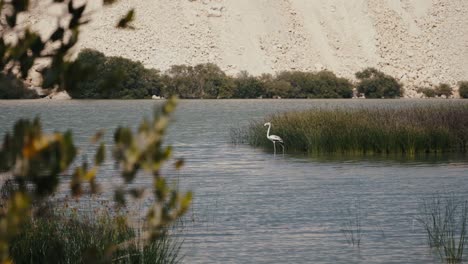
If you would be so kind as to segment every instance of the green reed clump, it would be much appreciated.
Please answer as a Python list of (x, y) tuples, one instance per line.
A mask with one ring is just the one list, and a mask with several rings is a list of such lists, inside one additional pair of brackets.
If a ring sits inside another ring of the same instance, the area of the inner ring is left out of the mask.
[(75, 212), (68, 214), (59, 214), (55, 213), (34, 219), (23, 228), (21, 233), (13, 240), (10, 246), (10, 255), (14, 263), (135, 263), (179, 263), (181, 259), (178, 255), (181, 244), (172, 238), (170, 234), (166, 232), (159, 238), (147, 244), (141, 243), (141, 233), (125, 224), (124, 218), (106, 213), (97, 215), (84, 215)]
[(363, 218), (361, 214), (360, 207), (355, 207), (347, 211), (347, 218), (343, 224), (341, 231), (344, 235), (348, 244), (352, 245), (353, 247), (355, 246), (360, 247), (362, 238), (363, 237), (362, 222), (362, 218)]
[(272, 129), (271, 133), (282, 137), (288, 150), (315, 153), (337, 153), (368, 154), (381, 153), (385, 154), (396, 153), (408, 154), (429, 153), (458, 152), (465, 153), (467, 149), (468, 135), (468, 105), (455, 105), (453, 106), (417, 107), (407, 108), (380, 108), (372, 109), (368, 108), (352, 109), (324, 109), (290, 112), (273, 115), (262, 121), (252, 123), (242, 131), (231, 132), (232, 142), (237, 142), (241, 141), (255, 146), (272, 147), (271, 143), (266, 137), (266, 128), (262, 125), (266, 122), (272, 122)]
[(422, 225), (426, 232), (429, 246), (438, 250), (440, 257), (448, 263), (459, 263), (463, 261), (463, 254), (465, 249), (465, 245), (467, 241), (467, 235), (468, 205), (467, 201), (459, 201), (453, 196), (443, 198), (439, 196), (425, 200), (422, 206), (422, 213), (418, 220)]

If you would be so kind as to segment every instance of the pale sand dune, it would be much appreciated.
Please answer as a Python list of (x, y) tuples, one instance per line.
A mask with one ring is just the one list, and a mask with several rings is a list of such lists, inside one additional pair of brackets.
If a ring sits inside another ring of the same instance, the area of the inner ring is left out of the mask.
[[(365, 67), (374, 66), (396, 77), (410, 87), (448, 82), (454, 85), (458, 80), (468, 80), (468, 1), (464, 0), (122, 0), (119, 4), (103, 9), (99, 8), (99, 1), (90, 1), (93, 6), (93, 22), (84, 29), (79, 48), (93, 48), (110, 55), (121, 56), (141, 61), (147, 66), (164, 70), (174, 64), (194, 64), (208, 62), (216, 63), (232, 75), (243, 69), (256, 74), (292, 69), (309, 70), (331, 69), (341, 76), (352, 77), (355, 72)], [(114, 29), (117, 19), (132, 7), (136, 9), (135, 31)], [(415, 96), (411, 90), (407, 95)]]

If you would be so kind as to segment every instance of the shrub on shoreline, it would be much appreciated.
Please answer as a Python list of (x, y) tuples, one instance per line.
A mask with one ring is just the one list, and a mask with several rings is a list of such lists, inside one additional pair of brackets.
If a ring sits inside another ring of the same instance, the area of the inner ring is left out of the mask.
[(73, 89), (66, 90), (72, 98), (81, 99), (125, 99), (150, 98), (152, 94), (160, 93), (162, 84), (158, 70), (146, 69), (141, 62), (135, 62), (131, 60), (119, 57), (106, 57), (103, 53), (89, 49), (84, 49), (79, 54), (76, 60), (77, 64), (87, 73), (76, 85)]
[(420, 93), (422, 93), (425, 97), (430, 98), (434, 98), (436, 95), (435, 91), (434, 90), (434, 89), (429, 88), (425, 87), (423, 88), (418, 88), (417, 92)]
[(402, 85), (397, 82), (396, 79), (391, 76), (385, 74), (381, 72), (374, 68), (368, 68), (355, 74), (355, 75), (359, 82), (357, 85), (357, 89), (359, 93), (365, 94), (366, 98), (397, 98), (403, 95)]
[(445, 96), (445, 98), (449, 98), (453, 93), (453, 89), (450, 85), (445, 83), (440, 83), (434, 90), (436, 95), (440, 97), (443, 96)]
[(461, 98), (468, 98), (468, 81), (463, 81), (459, 83), (459, 94)]
[(233, 93), (233, 98), (256, 98), (264, 96), (266, 92), (266, 87), (264, 83), (260, 79), (250, 75), (247, 71), (243, 71), (238, 74), (234, 80), (235, 86), (234, 95)]
[(264, 74), (260, 76), (261, 83), (262, 82), (265, 87), (265, 97), (268, 98), (287, 98), (292, 97), (292, 93), (293, 89), (292, 85), (289, 82), (281, 80), (276, 80), (274, 76), (270, 74)]
[(22, 81), (10, 75), (6, 75), (0, 72), (0, 99), (34, 99), (39, 97), (35, 91), (31, 89), (27, 89)]
[(232, 80), (216, 65), (211, 63), (199, 64), (195, 66), (179, 65), (173, 65), (165, 74), (163, 81), (164, 82), (163, 95), (166, 96), (177, 95), (182, 98), (192, 99), (197, 98), (231, 98), (234, 89)]
[(276, 81), (283, 81), (291, 84), (293, 97), (298, 98), (352, 98), (352, 85), (350, 81), (344, 78), (338, 78), (333, 72), (327, 71), (321, 71), (316, 73), (312, 72), (290, 71), (282, 71), (276, 77)]
[(428, 108), (416, 107), (408, 109), (362, 109), (344, 110), (340, 109), (326, 110), (322, 109), (297, 112), (291, 112), (273, 115), (262, 121), (253, 123), (243, 131), (237, 131), (235, 135), (244, 137), (240, 139), (232, 139), (233, 142), (245, 141), (254, 146), (272, 147), (271, 143), (265, 136), (266, 131), (262, 124), (268, 121), (273, 124), (273, 132), (283, 138), (286, 148), (291, 151), (299, 151), (312, 153), (389, 154), (398, 153), (410, 155), (421, 153), (459, 152), (466, 153), (468, 145), (468, 106), (461, 106), (432, 107)]

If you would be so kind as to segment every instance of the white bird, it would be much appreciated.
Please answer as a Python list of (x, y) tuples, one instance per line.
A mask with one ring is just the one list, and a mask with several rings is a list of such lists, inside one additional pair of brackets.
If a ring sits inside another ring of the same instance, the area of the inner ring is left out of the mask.
[(284, 153), (284, 142), (279, 136), (275, 135), (270, 135), (271, 124), (272, 123), (268, 122), (264, 124), (264, 126), (268, 126), (267, 134), (267, 138), (273, 143), (274, 147), (274, 152), (276, 155), (276, 145), (277, 141), (281, 145), (283, 150), (283, 155)]

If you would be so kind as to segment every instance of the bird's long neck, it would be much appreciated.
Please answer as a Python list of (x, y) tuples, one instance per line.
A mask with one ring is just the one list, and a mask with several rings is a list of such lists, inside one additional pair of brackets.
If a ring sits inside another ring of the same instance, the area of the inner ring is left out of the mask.
[(268, 127), (267, 133), (267, 137), (269, 137), (270, 130), (271, 128), (271, 124), (269, 124)]

